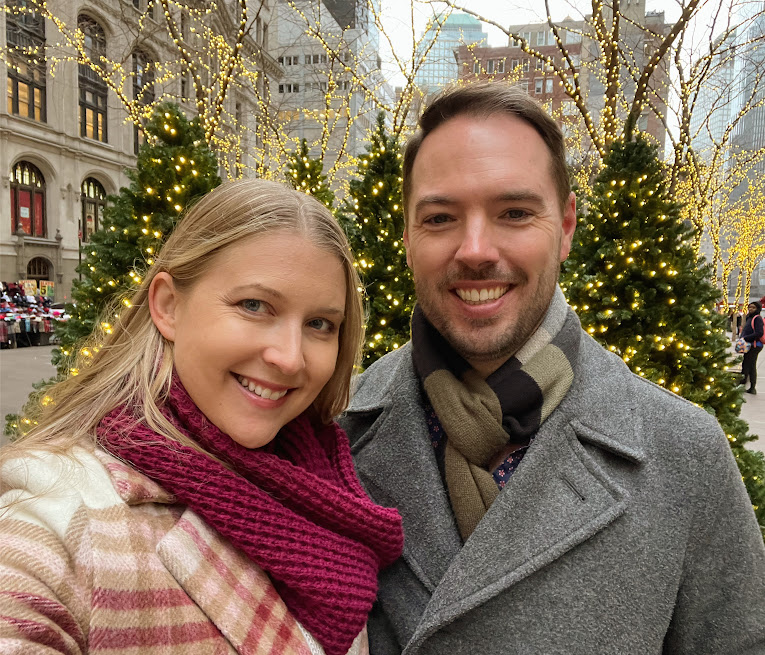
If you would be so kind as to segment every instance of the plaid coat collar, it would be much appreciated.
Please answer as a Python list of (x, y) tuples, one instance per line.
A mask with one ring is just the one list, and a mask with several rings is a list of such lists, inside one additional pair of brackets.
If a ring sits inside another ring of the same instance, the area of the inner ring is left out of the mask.
[[(185, 509), (175, 524), (158, 542), (156, 551), (163, 565), (188, 595), (232, 645), (236, 652), (245, 655), (267, 652), (283, 655), (310, 655), (321, 651), (309, 646), (311, 639), (289, 612), (266, 573), (233, 547), (190, 509)], [(101, 450), (95, 453), (109, 473), (116, 491), (127, 505), (134, 506), (149, 503), (169, 505), (175, 502), (175, 498), (150, 479)]]

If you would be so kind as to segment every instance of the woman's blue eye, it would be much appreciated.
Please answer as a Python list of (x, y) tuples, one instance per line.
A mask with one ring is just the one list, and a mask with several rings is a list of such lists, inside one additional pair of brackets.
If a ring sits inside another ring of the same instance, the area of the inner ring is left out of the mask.
[(326, 319), (313, 319), (308, 322), (308, 326), (314, 329), (324, 332), (332, 332), (334, 329), (334, 323)]
[(240, 303), (243, 308), (248, 311), (253, 312), (260, 312), (264, 308), (264, 304), (262, 301), (254, 299), (245, 299)]

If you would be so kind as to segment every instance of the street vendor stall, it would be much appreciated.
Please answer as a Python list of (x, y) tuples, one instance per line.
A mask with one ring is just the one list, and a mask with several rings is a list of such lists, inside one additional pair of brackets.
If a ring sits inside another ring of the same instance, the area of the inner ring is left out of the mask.
[(66, 320), (67, 316), (62, 308), (53, 308), (52, 299), (46, 295), (36, 295), (25, 292), (38, 290), (32, 288), (26, 280), (18, 283), (2, 283), (2, 292), (0, 296), (0, 348), (11, 348), (42, 345), (50, 345), (56, 322)]

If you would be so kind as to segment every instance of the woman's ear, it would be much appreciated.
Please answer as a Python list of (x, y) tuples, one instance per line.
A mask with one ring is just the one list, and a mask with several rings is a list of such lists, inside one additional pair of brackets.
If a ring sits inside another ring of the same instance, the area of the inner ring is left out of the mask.
[(169, 341), (174, 341), (176, 320), (176, 313), (178, 309), (179, 300), (172, 276), (166, 272), (158, 272), (150, 284), (148, 298), (150, 314), (155, 325), (161, 334)]

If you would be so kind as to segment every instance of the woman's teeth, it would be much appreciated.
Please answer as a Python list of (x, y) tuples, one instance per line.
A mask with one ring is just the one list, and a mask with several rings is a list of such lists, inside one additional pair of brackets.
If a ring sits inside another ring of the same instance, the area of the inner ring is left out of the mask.
[(288, 390), (276, 391), (261, 386), (242, 376), (238, 376), (238, 380), (243, 387), (247, 388), (252, 392), (265, 399), (277, 400), (281, 398), (286, 394)]
[(489, 289), (483, 288), (479, 290), (477, 289), (457, 289), (455, 290), (458, 296), (466, 303), (473, 304), (485, 302), (498, 299), (508, 291), (509, 286), (502, 286)]

